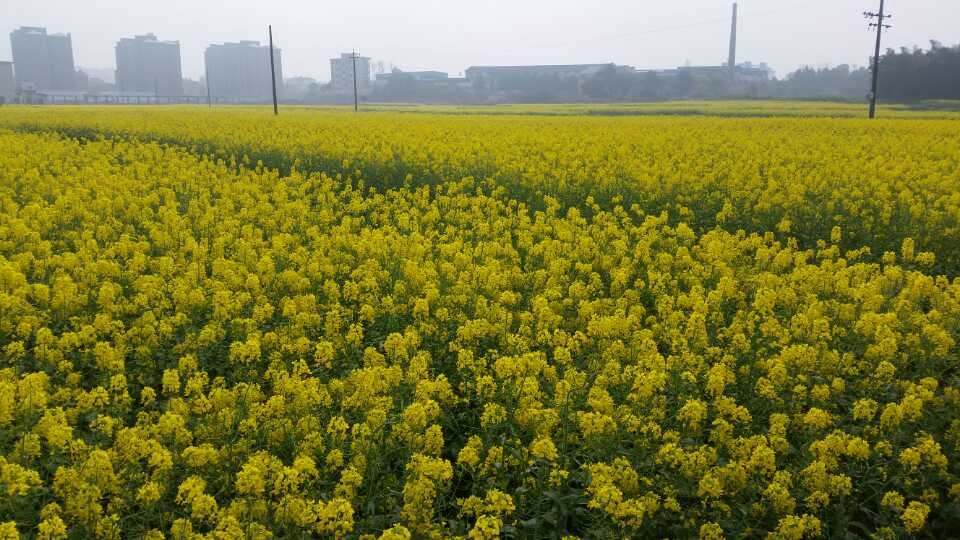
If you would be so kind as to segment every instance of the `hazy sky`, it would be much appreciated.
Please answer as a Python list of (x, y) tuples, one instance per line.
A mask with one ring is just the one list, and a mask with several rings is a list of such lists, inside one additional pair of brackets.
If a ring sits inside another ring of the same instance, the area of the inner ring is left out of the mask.
[[(202, 52), (209, 42), (267, 39), (267, 23), (274, 25), (275, 42), (283, 51), (283, 74), (329, 79), (329, 58), (350, 49), (406, 70), (436, 69), (455, 76), (471, 65), (615, 62), (640, 67), (667, 68), (690, 63), (694, 65), (718, 64), (726, 60), (731, 0), (121, 0), (0, 0), (0, 60), (10, 59), (9, 32), (21, 25), (47, 27), (50, 32), (71, 32), (77, 66), (114, 69), (114, 44), (120, 38), (153, 31), (162, 40), (180, 40), (184, 75), (196, 79), (203, 73)], [(738, 61), (767, 62), (782, 76), (801, 65), (865, 64), (874, 44), (861, 12), (878, 8), (879, 0), (741, 0)], [(960, 42), (960, 0), (887, 0), (895, 27), (885, 35), (885, 46), (927, 46), (930, 38), (953, 44)]]

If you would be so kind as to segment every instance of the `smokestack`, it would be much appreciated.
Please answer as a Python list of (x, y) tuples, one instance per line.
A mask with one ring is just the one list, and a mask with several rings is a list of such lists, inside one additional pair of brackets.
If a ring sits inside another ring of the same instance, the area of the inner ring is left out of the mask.
[(729, 50), (728, 64), (731, 74), (735, 73), (736, 63), (736, 51), (737, 31), (738, 3), (733, 3), (730, 41)]

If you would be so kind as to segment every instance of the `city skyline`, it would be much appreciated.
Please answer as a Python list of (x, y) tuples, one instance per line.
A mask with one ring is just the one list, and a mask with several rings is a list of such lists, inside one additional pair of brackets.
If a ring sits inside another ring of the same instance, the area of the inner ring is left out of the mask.
[[(76, 66), (93, 70), (115, 69), (114, 44), (123, 37), (151, 33), (180, 42), (184, 77), (196, 80), (203, 76), (203, 52), (209, 44), (250, 40), (266, 41), (266, 23), (273, 21), (276, 45), (284, 50), (285, 72), (292, 76), (304, 76), (329, 81), (329, 59), (351, 48), (377, 61), (406, 70), (434, 69), (457, 75), (472, 65), (577, 63), (612, 62), (646, 68), (670, 68), (685, 64), (718, 65), (725, 60), (729, 21), (730, 0), (681, 0), (671, 3), (603, 1), (590, 4), (568, 0), (550, 3), (549, 21), (542, 16), (544, 3), (537, 0), (519, 6), (496, 0), (472, 8), (422, 0), (397, 5), (367, 0), (352, 12), (331, 4), (318, 11), (314, 4), (290, 0), (267, 7), (251, 2), (206, 2), (201, 5), (175, 0), (162, 11), (135, 1), (99, 0), (81, 12), (62, 0), (48, 0), (26, 5), (0, 7), (6, 35), (19, 26), (45, 26), (49, 32), (72, 34)], [(741, 0), (739, 61), (767, 62), (781, 77), (803, 65), (866, 65), (872, 39), (860, 12), (876, 8), (873, 1), (849, 0), (837, 1)], [(933, 0), (914, 0), (910, 2), (888, 2), (895, 26), (885, 38), (885, 47), (927, 46), (929, 38), (949, 43), (958, 38), (949, 21), (960, 19), (960, 4)], [(807, 23), (782, 30), (794, 10), (801, 9)], [(10, 60), (10, 40), (0, 40), (0, 60)], [(829, 16), (809, 22), (818, 11)]]

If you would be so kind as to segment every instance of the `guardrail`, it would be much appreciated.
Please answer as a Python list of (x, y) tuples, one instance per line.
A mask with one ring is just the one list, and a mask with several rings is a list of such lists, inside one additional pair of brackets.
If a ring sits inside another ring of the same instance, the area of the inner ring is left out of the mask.
[[(0, 104), (23, 104), (34, 105), (57, 104), (75, 104), (79, 105), (88, 104), (146, 105), (207, 104), (209, 100), (206, 96), (139, 96), (95, 94), (54, 94), (33, 93), (29, 94), (21, 94), (11, 99), (0, 98)], [(219, 97), (213, 97), (209, 99), (210, 104), (237, 104), (242, 102), (234, 99)]]

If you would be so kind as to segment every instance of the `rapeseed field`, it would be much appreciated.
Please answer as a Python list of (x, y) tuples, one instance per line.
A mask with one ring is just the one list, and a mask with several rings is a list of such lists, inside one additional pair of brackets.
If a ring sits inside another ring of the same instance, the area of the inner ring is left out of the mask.
[(274, 118), (254, 109), (14, 108), (0, 112), (0, 538), (307, 538), (943, 538), (956, 535), (960, 521), (960, 127), (955, 119), (752, 118), (540, 116), (295, 110)]

